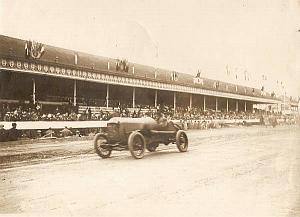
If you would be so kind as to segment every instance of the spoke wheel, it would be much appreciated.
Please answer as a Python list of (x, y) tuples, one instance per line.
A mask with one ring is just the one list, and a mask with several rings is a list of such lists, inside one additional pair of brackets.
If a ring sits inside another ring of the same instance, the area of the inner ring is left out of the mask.
[(107, 139), (105, 135), (101, 134), (96, 134), (95, 138), (94, 139), (94, 144), (95, 152), (102, 158), (106, 158), (110, 157), (112, 151), (111, 149), (103, 148), (102, 146), (106, 144), (107, 144)]
[(177, 147), (180, 152), (186, 152), (188, 148), (188, 139), (186, 134), (183, 130), (179, 130), (178, 132), (177, 130), (176, 137), (176, 143)]
[(145, 151), (145, 141), (144, 137), (141, 133), (137, 132), (132, 132), (129, 137), (128, 140), (128, 147), (131, 154), (134, 158), (139, 159), (143, 158)]

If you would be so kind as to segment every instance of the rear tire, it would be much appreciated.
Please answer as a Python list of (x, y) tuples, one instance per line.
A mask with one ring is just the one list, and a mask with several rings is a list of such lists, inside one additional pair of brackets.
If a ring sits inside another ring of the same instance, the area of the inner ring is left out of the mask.
[(107, 137), (104, 135), (100, 133), (96, 134), (96, 135), (94, 139), (94, 145), (95, 151), (101, 158), (106, 159), (104, 158), (109, 158), (111, 154), (112, 150), (108, 149), (105, 149), (100, 146), (103, 144), (107, 144)]
[(178, 132), (177, 130), (176, 137), (176, 143), (177, 147), (180, 152), (186, 152), (188, 148), (188, 138), (186, 134), (183, 130), (179, 130)]
[(145, 152), (146, 144), (144, 137), (142, 134), (136, 131), (130, 134), (128, 140), (128, 147), (131, 154), (135, 159), (139, 159), (143, 158)]

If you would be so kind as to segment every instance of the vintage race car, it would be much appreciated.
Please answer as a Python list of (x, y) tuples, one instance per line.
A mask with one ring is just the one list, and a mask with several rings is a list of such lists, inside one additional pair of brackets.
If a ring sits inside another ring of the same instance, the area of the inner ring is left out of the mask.
[(104, 158), (108, 158), (113, 150), (121, 151), (124, 150), (129, 150), (132, 156), (137, 159), (143, 158), (146, 149), (151, 152), (154, 152), (159, 145), (159, 144), (163, 144), (167, 145), (171, 143), (176, 144), (179, 151), (182, 152), (186, 152), (188, 148), (188, 138), (185, 132), (181, 128), (180, 126), (172, 122), (167, 122), (162, 124), (157, 122), (153, 119), (149, 117), (141, 118), (128, 118), (114, 117), (108, 121), (107, 128), (105, 133), (99, 133), (95, 135), (94, 142), (94, 147), (96, 152), (100, 157)]

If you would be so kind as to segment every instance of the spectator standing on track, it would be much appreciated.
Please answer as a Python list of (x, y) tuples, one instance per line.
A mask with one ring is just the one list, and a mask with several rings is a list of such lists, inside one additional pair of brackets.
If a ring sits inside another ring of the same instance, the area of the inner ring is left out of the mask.
[(260, 118), (260, 123), (261, 125), (265, 125), (265, 123), (263, 115), (261, 115)]
[(53, 131), (51, 127), (45, 132), (44, 138), (45, 137), (54, 137), (55, 132)]
[(64, 129), (60, 131), (63, 138), (64, 137), (72, 136), (72, 134), (71, 130), (68, 129), (66, 125)]
[(16, 129), (17, 124), (16, 123), (12, 123), (12, 128), (8, 130), (8, 141), (14, 141), (18, 140), (19, 136), (20, 136), (20, 132)]
[(4, 125), (2, 124), (0, 124), (0, 142), (3, 142), (7, 141), (7, 132), (4, 128)]

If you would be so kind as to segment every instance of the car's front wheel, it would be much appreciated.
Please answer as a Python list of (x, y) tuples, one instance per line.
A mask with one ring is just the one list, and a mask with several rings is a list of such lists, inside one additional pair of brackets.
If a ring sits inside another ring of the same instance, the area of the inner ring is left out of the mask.
[(182, 130), (178, 130), (176, 134), (176, 143), (177, 147), (180, 152), (186, 152), (188, 148), (188, 139), (186, 133)]
[(107, 144), (107, 140), (106, 136), (100, 133), (96, 134), (96, 135), (94, 139), (94, 144), (95, 152), (102, 158), (106, 158), (110, 157), (112, 150), (110, 149), (102, 147), (106, 144)]
[(128, 140), (128, 147), (131, 154), (134, 158), (139, 159), (143, 158), (145, 152), (146, 144), (144, 137), (141, 133), (135, 131), (130, 134)]

